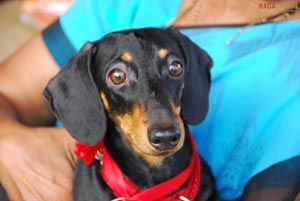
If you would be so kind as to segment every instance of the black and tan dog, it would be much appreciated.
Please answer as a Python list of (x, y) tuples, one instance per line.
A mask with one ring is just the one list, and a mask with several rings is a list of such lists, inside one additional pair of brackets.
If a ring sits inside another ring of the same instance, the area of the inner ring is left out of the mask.
[[(211, 59), (205, 52), (184, 36), (174, 29), (159, 29), (149, 28), (111, 33), (95, 43), (87, 43), (50, 82), (45, 91), (45, 95), (49, 101), (52, 109), (57, 117), (74, 138), (83, 144), (92, 145), (91, 149), (97, 147), (98, 153), (95, 160), (93, 153), (91, 164), (86, 165), (83, 160), (78, 160), (75, 170), (73, 200), (101, 201), (118, 200), (160, 201), (175, 200), (218, 200), (211, 172), (203, 160), (198, 164), (198, 168), (194, 168), (199, 161), (198, 154), (194, 154), (194, 146), (189, 134), (186, 124), (196, 124), (202, 121), (207, 113), (208, 105), (208, 96), (210, 85), (210, 69), (212, 65)], [(146, 192), (146, 197), (139, 196), (150, 189), (155, 191)], [(101, 170), (107, 164), (106, 170)], [(120, 172), (113, 172), (116, 168)], [(174, 179), (173, 184), (168, 181)]]

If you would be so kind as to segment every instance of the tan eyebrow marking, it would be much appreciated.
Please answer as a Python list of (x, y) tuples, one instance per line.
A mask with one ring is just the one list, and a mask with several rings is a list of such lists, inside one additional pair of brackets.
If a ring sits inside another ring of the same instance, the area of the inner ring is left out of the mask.
[(121, 56), (121, 60), (125, 62), (129, 62), (132, 61), (132, 55), (128, 52), (124, 52)]
[(161, 59), (167, 58), (166, 57), (168, 53), (169, 53), (167, 49), (162, 48), (162, 50), (161, 48), (158, 52)]

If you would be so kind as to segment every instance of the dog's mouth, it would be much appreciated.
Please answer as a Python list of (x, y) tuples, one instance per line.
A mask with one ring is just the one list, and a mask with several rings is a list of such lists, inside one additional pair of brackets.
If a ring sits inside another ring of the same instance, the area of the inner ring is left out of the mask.
[(143, 147), (137, 146), (138, 151), (140, 156), (148, 165), (153, 166), (163, 163), (164, 159), (165, 159), (173, 155), (183, 147), (183, 142), (184, 142), (183, 138), (185, 137), (182, 137), (182, 138), (177, 145), (177, 146), (171, 149), (159, 150), (153, 148), (148, 149), (145, 147)]
[(139, 154), (143, 156), (154, 157), (167, 157), (175, 153), (178, 150), (159, 151), (161, 152), (152, 151), (148, 151), (142, 150), (138, 147), (136, 148), (140, 151), (138, 152), (142, 154)]
[(175, 125), (168, 128), (151, 128), (147, 129), (147, 132), (139, 136), (145, 136), (140, 138), (132, 138), (129, 135), (129, 139), (131, 146), (135, 151), (147, 164), (152, 165), (156, 165), (161, 163), (166, 158), (174, 154), (183, 147), (184, 139), (184, 131), (179, 124), (175, 124)]
[(153, 149), (149, 149), (144, 146), (143, 147), (139, 146), (134, 146), (135, 151), (149, 166), (153, 166), (161, 164), (166, 158), (171, 156), (181, 149), (182, 146), (178, 146), (175, 148), (167, 150), (161, 151), (160, 151)]

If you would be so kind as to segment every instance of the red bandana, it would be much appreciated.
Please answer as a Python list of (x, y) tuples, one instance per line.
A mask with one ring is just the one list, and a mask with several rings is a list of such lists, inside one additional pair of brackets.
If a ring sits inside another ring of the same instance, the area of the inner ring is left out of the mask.
[[(125, 176), (109, 154), (105, 146), (103, 140), (98, 144), (94, 146), (89, 146), (79, 143), (77, 143), (75, 150), (76, 157), (83, 159), (86, 164), (90, 165), (95, 158), (98, 151), (101, 150), (102, 158), (102, 165), (100, 169), (100, 172), (104, 180), (118, 199), (118, 200), (135, 201), (154, 201), (195, 200), (196, 197), (199, 191), (201, 181), (201, 168), (200, 159), (191, 135), (190, 136), (193, 152), (193, 156), (190, 163), (187, 168), (180, 173), (174, 177), (166, 181), (159, 184), (148, 189), (144, 190), (139, 189), (136, 185)], [(187, 185), (183, 188), (179, 188), (185, 184)]]

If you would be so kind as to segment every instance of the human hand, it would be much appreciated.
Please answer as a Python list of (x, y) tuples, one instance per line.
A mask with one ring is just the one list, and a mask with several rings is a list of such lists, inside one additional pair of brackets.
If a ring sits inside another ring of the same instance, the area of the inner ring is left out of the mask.
[(20, 124), (12, 120), (0, 120), (0, 182), (6, 191), (10, 200), (22, 200), (39, 201), (43, 200), (60, 201), (71, 200), (72, 180), (75, 162), (75, 157), (73, 153), (75, 141), (68, 133), (65, 129), (50, 127), (28, 127)]

